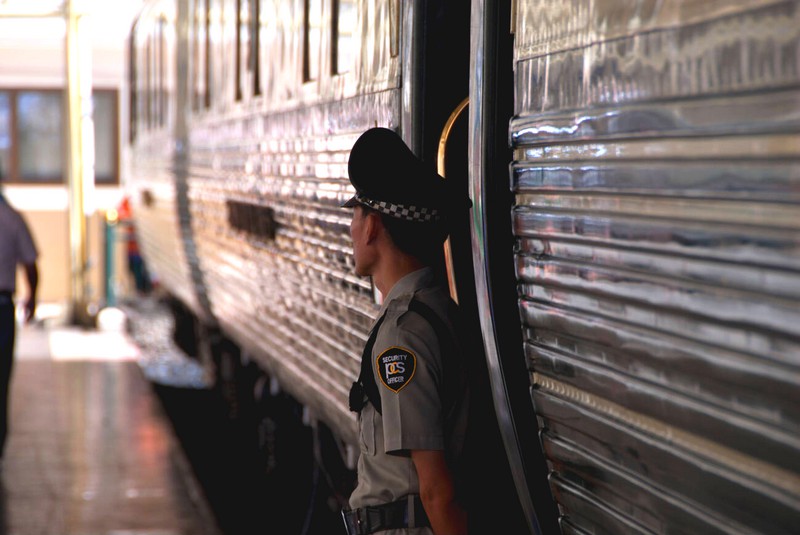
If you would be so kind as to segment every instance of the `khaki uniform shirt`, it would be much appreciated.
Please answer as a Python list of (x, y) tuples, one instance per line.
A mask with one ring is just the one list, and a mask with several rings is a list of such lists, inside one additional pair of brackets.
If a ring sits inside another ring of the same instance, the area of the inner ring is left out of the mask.
[[(412, 297), (426, 304), (443, 320), (450, 330), (454, 330), (452, 318), (448, 317), (449, 296), (434, 283), (433, 270), (424, 268), (406, 276), (396, 283), (387, 296), (377, 318), (385, 315), (372, 350), (373, 375), (381, 396), (382, 416), (371, 403), (366, 403), (359, 415), (360, 458), (358, 464), (358, 484), (350, 498), (351, 509), (393, 502), (409, 494), (419, 494), (419, 482), (409, 450), (445, 450), (449, 460), (457, 459), (461, 452), (467, 420), (467, 393), (466, 373), (459, 354), (453, 355), (447, 369), (443, 366), (438, 339), (433, 327), (420, 314), (408, 310)], [(456, 382), (448, 386), (451, 399), (442, 399), (442, 384), (444, 380)], [(392, 530), (397, 533), (431, 533), (428, 529), (418, 530)]]

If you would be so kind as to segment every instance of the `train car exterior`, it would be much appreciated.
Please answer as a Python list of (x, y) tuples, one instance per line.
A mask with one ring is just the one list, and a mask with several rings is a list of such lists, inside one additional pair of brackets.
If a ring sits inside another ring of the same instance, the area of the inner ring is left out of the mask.
[(554, 492), (562, 508), (564, 533), (789, 533), (795, 530), (800, 496), (798, 412), (800, 220), (798, 205), (800, 5), (796, 2), (529, 2), (517, 13), (515, 51), (515, 113), (509, 129), (514, 158), (511, 175), (515, 198), (513, 223), (517, 244), (516, 267), (526, 354)]
[(471, 308), (483, 341), (480, 359), (494, 407), (493, 422), (503, 446), (487, 464), (508, 467), (509, 478), (492, 481), (509, 489), (524, 520), (513, 532), (581, 534), (660, 533), (793, 533), (800, 513), (800, 308), (800, 2), (795, 0), (665, 1), (538, 0), (453, 2), (382, 0), (153, 0), (142, 13), (131, 34), (131, 186), (144, 255), (162, 284), (195, 319), (200, 343), (220, 374), (248, 359), (298, 401), (354, 455), (358, 447), (346, 395), (379, 300), (369, 281), (354, 276), (347, 213), (338, 206), (352, 193), (345, 173), (349, 148), (361, 132), (374, 125), (394, 128), (426, 161), (436, 160), (440, 134), (452, 110), (468, 96), (470, 106), (458, 120), (465, 135), (444, 151), (474, 202), (464, 236), (454, 236), (453, 288), (463, 306)]

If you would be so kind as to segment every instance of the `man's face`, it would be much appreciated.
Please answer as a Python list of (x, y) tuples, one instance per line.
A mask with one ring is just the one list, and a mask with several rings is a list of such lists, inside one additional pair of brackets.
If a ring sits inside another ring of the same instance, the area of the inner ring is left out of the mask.
[(368, 234), (367, 230), (368, 222), (368, 214), (360, 205), (353, 208), (353, 214), (350, 226), (350, 233), (353, 246), (353, 251), (355, 263), (355, 271), (358, 276), (367, 276), (372, 274), (373, 258), (372, 252), (368, 242)]

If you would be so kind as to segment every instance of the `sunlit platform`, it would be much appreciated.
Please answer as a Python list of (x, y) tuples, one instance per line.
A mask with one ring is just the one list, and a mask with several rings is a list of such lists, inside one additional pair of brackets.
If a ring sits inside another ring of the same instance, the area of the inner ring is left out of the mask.
[(140, 351), (121, 328), (83, 330), (51, 319), (20, 329), (11, 387), (10, 431), (0, 476), (0, 534), (95, 535), (219, 535), (219, 529), (173, 431), (137, 360)]

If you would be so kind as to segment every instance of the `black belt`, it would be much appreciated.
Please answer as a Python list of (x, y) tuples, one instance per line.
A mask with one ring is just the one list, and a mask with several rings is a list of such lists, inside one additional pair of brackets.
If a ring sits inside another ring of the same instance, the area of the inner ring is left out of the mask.
[(348, 535), (368, 535), (380, 531), (395, 529), (422, 527), (429, 527), (430, 523), (418, 495), (410, 495), (397, 501), (385, 504), (365, 507), (348, 511), (341, 511)]

